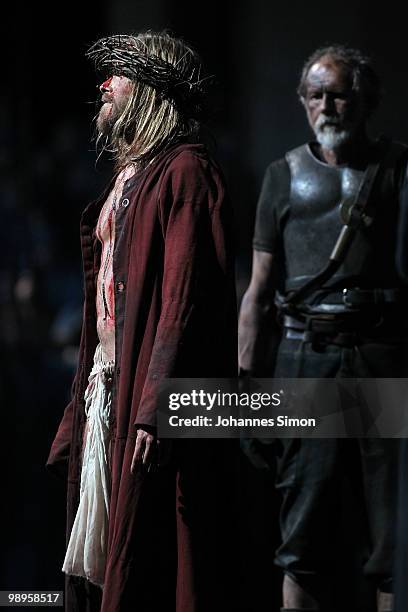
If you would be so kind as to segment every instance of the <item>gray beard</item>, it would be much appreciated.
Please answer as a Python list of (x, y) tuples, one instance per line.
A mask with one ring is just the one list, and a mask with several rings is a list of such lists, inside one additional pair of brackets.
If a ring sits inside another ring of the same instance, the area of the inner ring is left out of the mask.
[(351, 140), (352, 136), (352, 130), (344, 130), (338, 131), (335, 126), (325, 126), (325, 127), (315, 129), (315, 135), (317, 140), (320, 145), (325, 148), (331, 150), (335, 150), (339, 148), (343, 145)]
[(333, 150), (337, 149), (346, 143), (350, 141), (353, 135), (353, 130), (351, 124), (341, 125), (341, 124), (339, 119), (322, 114), (319, 117), (314, 127), (314, 132), (318, 143), (326, 149)]

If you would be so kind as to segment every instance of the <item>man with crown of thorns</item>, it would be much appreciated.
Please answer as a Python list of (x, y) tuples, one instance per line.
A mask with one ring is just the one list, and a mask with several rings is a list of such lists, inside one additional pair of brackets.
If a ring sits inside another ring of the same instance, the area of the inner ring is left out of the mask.
[(80, 225), (85, 287), (84, 313), (78, 367), (72, 390), (72, 401), (67, 405), (46, 465), (53, 471), (68, 478), (67, 547), (63, 568), (66, 575), (66, 609), (70, 611), (134, 612), (228, 610), (234, 604), (225, 591), (225, 558), (229, 547), (223, 546), (222, 487), (218, 487), (222, 446), (203, 440), (158, 441), (156, 416), (160, 384), (166, 377), (233, 377), (236, 367), (236, 313), (231, 232), (231, 210), (222, 174), (200, 140), (200, 130), (206, 111), (206, 85), (199, 56), (183, 42), (165, 33), (146, 32), (135, 36), (116, 35), (100, 39), (87, 53), (104, 79), (100, 88), (102, 105), (97, 116), (97, 147), (113, 153), (117, 171), (104, 193), (84, 210)]

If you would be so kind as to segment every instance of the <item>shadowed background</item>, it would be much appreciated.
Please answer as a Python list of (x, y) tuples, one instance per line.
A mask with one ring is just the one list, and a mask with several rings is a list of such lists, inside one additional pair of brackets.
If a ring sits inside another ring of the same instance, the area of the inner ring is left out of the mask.
[[(66, 404), (76, 359), (82, 300), (82, 286), (78, 226), (81, 209), (96, 197), (110, 174), (110, 164), (105, 161), (96, 166), (91, 140), (97, 80), (83, 53), (101, 35), (167, 28), (190, 43), (200, 52), (209, 72), (216, 75), (215, 114), (209, 126), (215, 140), (215, 153), (225, 172), (236, 212), (237, 284), (239, 298), (247, 285), (250, 266), (252, 229), (257, 197), (265, 168), (274, 159), (309, 138), (309, 130), (295, 90), (304, 59), (317, 47), (330, 42), (346, 42), (372, 55), (384, 86), (384, 102), (372, 122), (374, 130), (408, 142), (408, 126), (405, 116), (408, 94), (406, 71), (406, 23), (402, 14), (374, 7), (371, 2), (327, 3), (251, 1), (193, 3), (182, 0), (120, 0), (56, 3), (48, 11), (15, 3), (4, 20), (2, 87), (0, 91), (0, 169), (1, 173), (0, 276), (0, 391), (4, 442), (2, 560), (0, 589), (62, 589), (61, 565), (64, 553), (65, 488), (44, 471), (47, 452)], [(271, 499), (257, 500), (250, 512), (262, 515)], [(256, 571), (264, 566), (259, 559), (252, 560)], [(269, 516), (257, 517), (268, 523)]]

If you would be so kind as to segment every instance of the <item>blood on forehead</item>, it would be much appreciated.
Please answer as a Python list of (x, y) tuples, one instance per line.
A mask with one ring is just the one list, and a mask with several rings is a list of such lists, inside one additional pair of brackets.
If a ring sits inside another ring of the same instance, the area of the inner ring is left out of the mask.
[(100, 87), (105, 88), (103, 89), (108, 89), (112, 81), (113, 77), (114, 76), (110, 76), (109, 78), (102, 83)]

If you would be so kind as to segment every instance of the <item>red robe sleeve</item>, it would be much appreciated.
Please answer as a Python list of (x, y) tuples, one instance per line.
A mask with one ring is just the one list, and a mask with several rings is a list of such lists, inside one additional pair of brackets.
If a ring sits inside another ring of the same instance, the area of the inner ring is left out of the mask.
[[(223, 209), (225, 202), (225, 191), (221, 176), (215, 165), (207, 159), (190, 152), (183, 152), (170, 163), (160, 189), (159, 198), (159, 213), (164, 239), (164, 260), (162, 290), (162, 307), (148, 370), (136, 419), (135, 425), (156, 426), (156, 412), (160, 383), (164, 378), (173, 376), (180, 377), (185, 376), (179, 364), (185, 362), (187, 356), (183, 356), (185, 332), (203, 288), (200, 284), (201, 272), (206, 265), (204, 245), (211, 245), (211, 250), (216, 253), (217, 269), (226, 267), (227, 258), (223, 224)], [(206, 278), (210, 276), (207, 269)], [(194, 359), (193, 355), (188, 357)]]

